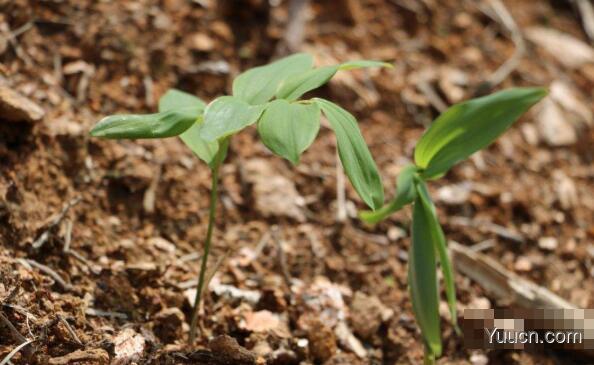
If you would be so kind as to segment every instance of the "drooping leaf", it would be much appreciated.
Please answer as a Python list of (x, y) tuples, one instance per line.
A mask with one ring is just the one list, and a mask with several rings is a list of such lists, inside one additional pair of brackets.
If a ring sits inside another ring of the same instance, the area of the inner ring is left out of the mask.
[(402, 169), (397, 179), (396, 194), (392, 200), (381, 208), (375, 211), (364, 211), (359, 213), (360, 219), (367, 223), (373, 224), (377, 223), (403, 208), (405, 206), (413, 202), (416, 196), (416, 191), (414, 183), (414, 177), (417, 172), (417, 169), (415, 165), (408, 165)]
[(199, 98), (191, 94), (182, 91), (177, 89), (169, 89), (166, 93), (161, 96), (158, 107), (159, 112), (163, 112), (168, 110), (172, 110), (179, 109), (187, 107), (200, 107), (203, 112), (207, 104)]
[(363, 68), (378, 67), (393, 68), (393, 65), (389, 63), (379, 61), (369, 60), (357, 60), (353, 61), (349, 61), (339, 65), (339, 70), (350, 70), (354, 69)]
[[(199, 158), (205, 162), (212, 168), (211, 164), (219, 148), (218, 141), (207, 142), (200, 137), (199, 130), (203, 120), (203, 116), (198, 117), (193, 125), (179, 136), (182, 140)], [(190, 106), (199, 106), (202, 108), (201, 113), (203, 113), (206, 105), (202, 100), (195, 96), (176, 89), (170, 89), (159, 99), (159, 112), (163, 112), (169, 110), (173, 110)]]
[(440, 326), (438, 289), (437, 280), (435, 250), (429, 231), (429, 224), (420, 198), (417, 197), (413, 205), (412, 236), (412, 242), (409, 257), (409, 273), (408, 277), (410, 293), (416, 320), (420, 328), (426, 347), (429, 356), (440, 356), (442, 350)]
[(454, 274), (450, 259), (448, 253), (445, 236), (439, 222), (434, 204), (431, 199), (424, 181), (418, 180), (415, 185), (419, 199), (422, 205), (423, 214), (426, 218), (427, 230), (433, 245), (438, 254), (441, 265), (445, 287), (446, 295), (450, 312), (452, 323), (457, 332), (459, 329), (457, 323), (456, 296)]
[(357, 192), (363, 201), (372, 209), (378, 209), (383, 203), (384, 197), (383, 186), (376, 165), (359, 129), (356, 119), (348, 112), (339, 106), (329, 101), (318, 98), (313, 99), (320, 107), (326, 116), (330, 124), (336, 135), (338, 148), (338, 152), (346, 174)]
[(164, 112), (152, 114), (143, 114), (113, 115), (104, 118), (95, 125), (90, 133), (92, 136), (111, 139), (129, 139), (152, 138), (163, 138), (177, 136), (192, 126), (195, 121), (202, 112), (200, 106), (192, 106), (173, 110), (169, 110)]
[(421, 175), (426, 179), (435, 178), (445, 173), (455, 164), (468, 157), (475, 152), (489, 145), (526, 111), (545, 96), (547, 91), (541, 88), (514, 88), (495, 93), (491, 95), (471, 100), (452, 106), (437, 118), (418, 143), (414, 155), (416, 164), (425, 171)]
[(290, 76), (308, 71), (313, 65), (313, 59), (310, 54), (301, 53), (297, 53), (264, 66), (253, 68), (239, 75), (233, 82), (233, 95), (239, 99), (253, 105), (261, 104), (270, 100), (275, 94), (281, 82)]
[(287, 159), (294, 164), (298, 164), (301, 153), (305, 151), (311, 144), (318, 133), (320, 126), (320, 110), (318, 105), (314, 103), (310, 104), (294, 104), (290, 103), (285, 100), (280, 99), (270, 102), (263, 114), (258, 123), (258, 131), (263, 142), (269, 149), (278, 155)]
[(315, 89), (327, 83), (334, 75), (338, 70), (338, 66), (326, 66), (324, 67), (318, 68), (294, 75), (284, 80), (276, 94), (277, 98), (285, 99), (291, 101), (295, 100), (307, 92)]
[(206, 142), (214, 141), (238, 132), (244, 128), (256, 122), (264, 110), (265, 105), (251, 105), (233, 96), (223, 96), (216, 99), (206, 107), (204, 115), (204, 122), (201, 126), (200, 131), (200, 135)]

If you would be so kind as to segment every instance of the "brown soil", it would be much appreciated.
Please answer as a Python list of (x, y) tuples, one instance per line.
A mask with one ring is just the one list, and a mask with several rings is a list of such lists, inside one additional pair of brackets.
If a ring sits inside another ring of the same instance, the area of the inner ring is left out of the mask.
[[(421, 364), (423, 343), (412, 316), (406, 281), (409, 208), (373, 228), (356, 220), (356, 209), (365, 208), (347, 182), (347, 221), (336, 220), (336, 161), (333, 135), (325, 128), (297, 168), (267, 152), (252, 129), (243, 132), (232, 141), (229, 157), (222, 171), (222, 191), (211, 264), (221, 262), (205, 299), (200, 343), (191, 348), (185, 344), (198, 259), (207, 219), (209, 172), (177, 138), (158, 141), (105, 141), (88, 138), (88, 129), (102, 116), (118, 112), (147, 112), (155, 110), (158, 98), (171, 86), (196, 94), (205, 100), (229, 92), (232, 77), (246, 68), (269, 61), (281, 47), (289, 14), (287, 1), (141, 0), (113, 1), (0, 1), (0, 82), (45, 109), (40, 121), (10, 121), (0, 114), (0, 309), (21, 336), (36, 340), (10, 359), (13, 364), (105, 364), (109, 363), (170, 364), (310, 364)], [(570, 67), (538, 45), (528, 42), (526, 55), (500, 87), (552, 84), (554, 80), (570, 86), (587, 113), (575, 112), (564, 126), (573, 130), (575, 138), (559, 146), (543, 137), (543, 114), (529, 113), (496, 143), (431, 186), (447, 237), (466, 246), (493, 240), (486, 253), (514, 272), (543, 286), (582, 308), (594, 305), (593, 261), (594, 257), (594, 131), (586, 120), (593, 111), (594, 63)], [(391, 198), (398, 170), (410, 161), (415, 142), (439, 111), (421, 85), (428, 85), (447, 105), (484, 91), (487, 78), (512, 55), (514, 46), (506, 30), (471, 1), (343, 0), (311, 2), (301, 49), (315, 54), (319, 64), (362, 58), (394, 61), (395, 69), (344, 74), (316, 93), (333, 98), (357, 115)], [(443, 310), (444, 355), (440, 364), (481, 364), (484, 358), (495, 364), (557, 364), (571, 361), (556, 352), (469, 351), (454, 333)], [(563, 1), (507, 1), (506, 5), (521, 29), (548, 26), (587, 42), (575, 10)], [(459, 272), (456, 277), (460, 309), (501, 304)], [(23, 340), (10, 327), (0, 324), (0, 361)], [(501, 226), (506, 234), (482, 228), (485, 221)], [(267, 199), (266, 194), (277, 194), (281, 200)], [(274, 176), (282, 180), (271, 188)]]

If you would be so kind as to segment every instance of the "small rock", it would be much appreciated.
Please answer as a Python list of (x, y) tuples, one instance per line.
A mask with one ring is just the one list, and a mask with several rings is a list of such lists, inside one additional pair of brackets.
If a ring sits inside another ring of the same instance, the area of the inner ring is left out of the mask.
[(538, 27), (530, 27), (525, 30), (525, 35), (531, 41), (547, 51), (551, 55), (556, 58), (559, 62), (569, 68), (577, 68), (582, 66), (587, 63), (594, 63), (594, 49), (584, 42), (566, 33), (561, 32), (552, 28)]
[(282, 338), (289, 338), (290, 334), (287, 323), (278, 315), (267, 310), (263, 310), (255, 312), (248, 312), (244, 314), (244, 320), (240, 325), (243, 329), (254, 332), (271, 332)]
[(337, 347), (335, 335), (331, 328), (330, 328), (318, 320), (311, 320), (308, 324), (308, 332), (307, 334), (309, 342), (309, 351), (314, 360), (318, 362), (324, 362), (333, 356), (337, 350)]
[(514, 265), (514, 269), (518, 271), (521, 271), (526, 272), (532, 270), (533, 266), (531, 260), (524, 256), (519, 256)]
[(183, 313), (180, 309), (174, 307), (170, 308), (166, 308), (157, 313), (154, 318), (154, 324), (153, 331), (158, 338), (164, 343), (172, 343), (181, 338), (183, 333), (183, 325), (185, 322), (185, 317)]
[(558, 240), (554, 237), (541, 237), (538, 241), (538, 245), (541, 249), (549, 251), (554, 251), (558, 246)]
[(465, 183), (448, 185), (447, 185), (440, 188), (437, 192), (437, 200), (441, 201), (448, 205), (459, 205), (465, 203), (468, 199), (472, 188), (472, 184), (468, 182)]
[(488, 358), (485, 354), (479, 353), (473, 353), (470, 357), (470, 359), (469, 359), (472, 365), (487, 365), (489, 362)]
[(367, 351), (362, 344), (354, 335), (348, 327), (345, 322), (340, 322), (335, 328), (335, 333), (338, 340), (341, 344), (341, 346), (351, 351), (356, 354), (360, 358), (365, 358), (367, 355)]
[(190, 36), (190, 48), (194, 50), (201, 51), (211, 51), (214, 47), (215, 44), (212, 38), (206, 34), (202, 33), (195, 33)]
[(283, 216), (295, 219), (300, 222), (305, 222), (305, 216), (301, 207), (304, 203), (304, 199), (298, 192), (293, 181), (284, 176), (276, 171), (269, 161), (262, 159), (251, 159), (245, 163), (241, 170), (243, 179), (253, 185), (253, 192), (255, 203), (255, 208), (265, 217), (274, 217)]
[(113, 339), (114, 349), (114, 358), (112, 361), (112, 365), (126, 365), (139, 360), (142, 356), (145, 348), (145, 338), (140, 334), (139, 334), (131, 328), (127, 328), (122, 331)]
[(217, 337), (216, 337), (210, 341), (208, 346), (219, 363), (234, 365), (247, 365), (256, 364), (257, 356), (252, 352), (239, 345), (238, 343), (234, 338), (227, 335), (222, 335)]
[(539, 109), (537, 118), (540, 133), (546, 143), (551, 146), (565, 146), (574, 144), (577, 140), (577, 135), (574, 126), (568, 120), (562, 109), (549, 97), (543, 100)]
[(393, 311), (385, 307), (377, 297), (368, 295), (359, 291), (355, 293), (351, 307), (351, 324), (354, 331), (357, 335), (364, 339), (368, 339), (376, 333), (383, 321), (393, 315)]
[(10, 88), (5, 86), (0, 86), (0, 119), (2, 119), (16, 122), (19, 121), (33, 122), (38, 121), (44, 116), (44, 110), (34, 102), (18, 93)]

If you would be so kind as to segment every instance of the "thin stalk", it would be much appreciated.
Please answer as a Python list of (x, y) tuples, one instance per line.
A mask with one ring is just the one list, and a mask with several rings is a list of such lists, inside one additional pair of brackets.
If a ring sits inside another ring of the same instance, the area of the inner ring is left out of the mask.
[(211, 177), (211, 185), (209, 209), (207, 233), (204, 244), (204, 251), (202, 256), (197, 288), (191, 320), (189, 338), (189, 345), (193, 344), (196, 338), (196, 333), (202, 294), (204, 289), (207, 267), (207, 263), (211, 245), (215, 221), (216, 210), (218, 198), (218, 183), (219, 167), (226, 156), (228, 145), (228, 138), (220, 144), (218, 152), (212, 164)]

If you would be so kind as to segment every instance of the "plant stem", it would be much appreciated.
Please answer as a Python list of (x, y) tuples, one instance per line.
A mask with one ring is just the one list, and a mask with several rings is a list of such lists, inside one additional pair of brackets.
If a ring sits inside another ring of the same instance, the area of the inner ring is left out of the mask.
[(204, 251), (202, 256), (197, 288), (191, 320), (188, 345), (193, 345), (195, 339), (202, 293), (204, 289), (207, 267), (207, 263), (213, 234), (218, 196), (218, 183), (219, 167), (226, 156), (228, 145), (228, 140), (224, 140), (220, 145), (212, 165), (211, 174), (211, 187), (209, 208), (208, 223), (206, 238), (204, 244)]

